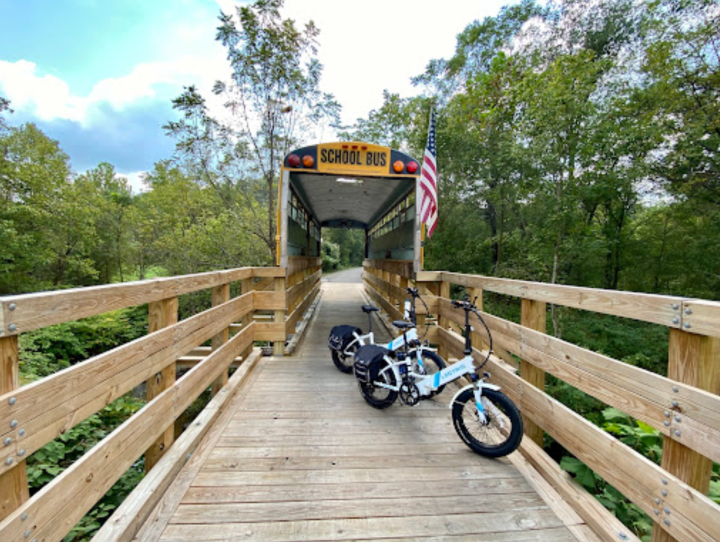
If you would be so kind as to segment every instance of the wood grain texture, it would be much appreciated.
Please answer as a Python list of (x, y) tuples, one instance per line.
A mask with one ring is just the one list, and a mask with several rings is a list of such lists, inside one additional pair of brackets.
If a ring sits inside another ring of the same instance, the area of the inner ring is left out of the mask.
[[(3, 313), (4, 334), (15, 334), (95, 315), (115, 310), (144, 304), (253, 277), (285, 277), (285, 268), (239, 268), (231, 270), (155, 279), (126, 283), (2, 297), (0, 301), (0, 309)], [(8, 326), (15, 323), (16, 329), (11, 332)], [(10, 310), (11, 305), (15, 306), (14, 310)]]
[[(708, 541), (720, 539), (720, 507), (707, 497), (586, 420), (579, 415), (521, 379), (495, 358), (491, 358), (491, 366), (494, 381), (502, 386), (503, 390), (519, 407), (522, 413), (527, 415), (569, 451), (615, 487), (657, 522), (665, 519), (653, 513), (657, 506), (653, 500), (662, 496), (663, 502), (673, 516), (669, 526), (663, 523), (661, 527), (678, 540), (692, 541), (697, 540)], [(441, 329), (440, 339), (449, 343), (449, 348), (462, 349), (462, 337)], [(485, 357), (476, 351), (473, 356), (480, 360)]]
[[(149, 303), (148, 333), (152, 333), (176, 324), (178, 320), (178, 314), (179, 300), (177, 296), (167, 299)], [(170, 363), (159, 372), (146, 381), (146, 397), (148, 402), (152, 400), (174, 384), (176, 380), (176, 363)], [(148, 449), (145, 454), (145, 473), (149, 472), (164, 454), (174, 441), (174, 428), (171, 423)]]
[(259, 348), (231, 378), (225, 387), (216, 394), (210, 402), (196, 418), (191, 425), (177, 440), (155, 467), (133, 490), (93, 538), (93, 542), (129, 542), (134, 537), (172, 483), (180, 470), (190, 458), (202, 439), (232, 400), (236, 392), (246, 382), (260, 357)]
[[(654, 427), (665, 436), (674, 439), (716, 461), (720, 461), (720, 397), (697, 387), (641, 369), (491, 315), (483, 313), (483, 317), (492, 331), (494, 344), (502, 346), (536, 366), (592, 396)], [(443, 301), (439, 309), (452, 321), (461, 324), (461, 315), (450, 306), (449, 302)], [(673, 407), (674, 400), (679, 404)], [(674, 431), (680, 431), (679, 437)]]
[[(212, 288), (211, 300), (212, 306), (218, 306), (230, 300), (230, 284), (224, 284)], [(216, 350), (225, 343), (226, 343), (229, 337), (229, 327), (226, 327), (212, 338), (211, 343), (212, 350)], [(224, 371), (213, 384), (211, 391), (213, 396), (223, 388), (228, 381), (228, 373)], [(253, 296), (253, 305), (256, 300)]]
[[(155, 516), (162, 523), (170, 515), (163, 532), (151, 521), (140, 532), (142, 542), (158, 540), (350, 540), (394, 537), (407, 540), (449, 536), (477, 540), (578, 540), (508, 460), (489, 460), (471, 453), (453, 431), (446, 396), (438, 401), (423, 401), (416, 409), (397, 405), (383, 412), (371, 408), (361, 398), (353, 378), (336, 371), (326, 346), (328, 332), (337, 322), (366, 325), (359, 285), (325, 282), (317, 315), (300, 349), (292, 358), (262, 360), (257, 376), (203, 460), (196, 463), (197, 471), (185, 477), (190, 486), (171, 488), (163, 499), (169, 504)], [(388, 340), (377, 329), (378, 341)], [(574, 527), (586, 526), (575, 517)]]
[[(252, 294), (240, 297), (134, 341), (23, 387), (12, 394), (16, 399), (15, 404), (10, 404), (10, 394), (0, 395), (0, 419), (18, 420), (18, 429), (25, 429), (26, 433), (22, 438), (14, 439), (11, 445), (14, 454), (22, 448), (30, 454), (147, 379), (153, 376), (184, 353), (208, 340), (231, 322), (240, 318), (252, 309)], [(0, 428), (3, 440), (12, 434), (13, 430), (9, 425)], [(3, 461), (0, 465), (0, 474), (9, 468)]]
[[(60, 540), (101, 497), (173, 420), (179, 416), (212, 382), (253, 339), (253, 324), (240, 333), (177, 381), (173, 387), (164, 391), (66, 470), (0, 523), (0, 540), (20, 540), (28, 537), (24, 535), (29, 529), (32, 536), (41, 540)], [(31, 528), (23, 519), (23, 514), (32, 519)]]
[[(720, 339), (676, 330), (670, 330), (668, 376), (673, 379), (716, 394), (720, 393)], [(708, 493), (712, 470), (712, 460), (694, 451), (682, 443), (664, 436), (662, 459), (661, 464), (663, 468), (702, 493)], [(654, 542), (669, 542), (676, 539), (669, 533), (655, 524), (652, 538)], [(677, 431), (688, 431), (684, 428)]]
[(585, 310), (618, 316), (679, 328), (682, 324), (681, 310), (683, 298), (677, 297), (559, 285), (535, 282), (442, 272), (442, 280), (469, 287), (479, 287), (488, 291)]
[[(521, 325), (526, 328), (531, 329), (540, 333), (546, 333), (547, 308), (545, 302), (528, 299), (521, 299)], [(545, 373), (542, 369), (525, 359), (521, 359), (520, 366), (520, 376), (530, 384), (543, 391), (545, 390)], [(543, 444), (544, 433), (541, 428), (525, 416), (523, 420), (524, 424), (525, 435), (541, 447)]]
[[(4, 452), (0, 457), (3, 463), (9, 460), (13, 463), (5, 466), (9, 469), (0, 474), (0, 520), (2, 520), (29, 498), (29, 491), (26, 466), (25, 460), (18, 453), (19, 449), (15, 446), (10, 447), (3, 444)], [(7, 402), (19, 386), (19, 360), (18, 339), (17, 335), (8, 337), (0, 337), (0, 394), (8, 394)], [(3, 441), (9, 439), (13, 442), (17, 442), (19, 427), (12, 428), (10, 422), (6, 420), (10, 431), (2, 437)]]

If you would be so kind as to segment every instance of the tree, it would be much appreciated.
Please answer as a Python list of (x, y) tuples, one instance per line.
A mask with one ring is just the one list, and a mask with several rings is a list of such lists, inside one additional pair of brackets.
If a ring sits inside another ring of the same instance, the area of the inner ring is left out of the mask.
[(280, 18), (279, 10), (283, 4), (283, 0), (258, 0), (254, 4), (237, 7), (236, 19), (230, 14), (221, 13), (217, 39), (226, 47), (232, 70), (231, 82), (216, 82), (213, 92), (225, 100), (226, 115), (219, 117), (211, 117), (204, 99), (194, 87), (189, 88), (172, 103), (185, 116), (180, 121), (168, 123), (165, 130), (178, 139), (178, 150), (191, 176), (213, 188), (241, 226), (262, 240), (274, 261), (276, 226), (275, 222), (277, 181), (280, 161), (289, 149), (325, 122), (337, 120), (339, 105), (328, 95), (320, 92), (319, 83), (322, 67), (316, 57), (315, 41), (319, 32), (312, 21), (299, 31), (292, 20)]
[(120, 283), (125, 281), (125, 258), (130, 259), (130, 246), (132, 226), (132, 211), (133, 199), (131, 189), (127, 180), (117, 175), (113, 166), (104, 161), (96, 167), (79, 176), (74, 183), (77, 190), (82, 191), (86, 200), (91, 202), (96, 213), (95, 226), (98, 238), (98, 243), (93, 251), (93, 258), (100, 275), (99, 283), (111, 283), (117, 272)]
[(0, 274), (0, 287), (6, 294), (66, 285), (94, 283), (97, 273), (89, 254), (96, 238), (93, 223), (95, 211), (73, 183), (68, 156), (60, 149), (58, 142), (49, 138), (32, 123), (11, 130), (2, 143), (7, 163), (6, 172), (0, 180), (0, 221), (4, 245)]
[(654, 172), (657, 179), (674, 194), (697, 198), (720, 206), (720, 67), (720, 13), (714, 0), (654, 0), (649, 3), (649, 9), (643, 30), (646, 53), (643, 60), (642, 71), (646, 84), (640, 89), (636, 97), (643, 107), (651, 110), (655, 128), (663, 134), (664, 144), (657, 149)]

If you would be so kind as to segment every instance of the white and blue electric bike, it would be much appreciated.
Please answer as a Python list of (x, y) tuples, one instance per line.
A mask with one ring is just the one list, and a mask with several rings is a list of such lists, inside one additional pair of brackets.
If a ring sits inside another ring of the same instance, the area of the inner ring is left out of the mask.
[[(405, 288), (411, 299), (405, 301), (404, 316), (408, 322), (412, 323), (410, 329), (404, 330), (403, 334), (388, 343), (376, 346), (394, 352), (401, 352), (413, 373), (419, 376), (433, 375), (445, 368), (445, 361), (419, 337), (415, 326), (416, 320), (416, 300), (418, 299), (425, 305), (419, 293), (417, 288)], [(333, 327), (330, 333), (328, 344), (334, 364), (343, 373), (353, 373), (354, 355), (362, 346), (376, 345), (372, 327), (372, 313), (380, 310), (376, 307), (371, 305), (362, 305), (361, 310), (368, 315), (369, 328), (368, 333), (364, 333), (361, 329), (354, 326), (344, 325)], [(439, 394), (442, 390), (443, 385), (435, 390), (430, 396)]]
[[(399, 398), (405, 405), (416, 406), (420, 400), (436, 393), (447, 384), (468, 375), (471, 383), (459, 390), (450, 402), (453, 424), (462, 441), (476, 453), (489, 457), (502, 457), (514, 451), (519, 446), (523, 433), (522, 419), (517, 408), (511, 400), (500, 391), (500, 387), (485, 381), (490, 375), (486, 373), (479, 374), (492, 352), (492, 336), (475, 305), (467, 298), (462, 301), (452, 301), (452, 306), (465, 310), (465, 339), (464, 358), (450, 366), (430, 375), (415, 373), (409, 360), (407, 347), (393, 351), (374, 345), (362, 346), (355, 354), (354, 370), (362, 395), (368, 404), (376, 408), (387, 408)], [(473, 362), (469, 316), (472, 311), (484, 325), (488, 335), (489, 347), (485, 360), (476, 368)], [(403, 337), (409, 336), (411, 331), (415, 331), (413, 322), (395, 321), (394, 325), (403, 332)]]

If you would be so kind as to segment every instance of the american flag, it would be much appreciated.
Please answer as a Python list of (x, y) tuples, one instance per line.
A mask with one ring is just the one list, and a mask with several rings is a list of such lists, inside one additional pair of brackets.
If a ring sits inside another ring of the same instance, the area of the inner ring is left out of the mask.
[(421, 221), (427, 225), (427, 236), (430, 238), (436, 226), (438, 217), (437, 180), (436, 155), (436, 143), (435, 120), (434, 110), (431, 109), (429, 129), (426, 147), (420, 179), (420, 186), (422, 190), (422, 196), (420, 208), (420, 213)]

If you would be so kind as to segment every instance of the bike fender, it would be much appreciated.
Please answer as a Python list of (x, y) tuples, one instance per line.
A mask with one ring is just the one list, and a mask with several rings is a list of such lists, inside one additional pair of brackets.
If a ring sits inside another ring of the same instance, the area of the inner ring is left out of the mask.
[[(466, 390), (473, 389), (473, 384), (470, 384), (460, 389), (456, 394), (455, 394), (450, 402), (449, 407), (451, 410), (458, 396)], [(484, 383), (483, 381), (482, 386), (483, 389), (489, 389), (495, 391), (500, 391), (501, 389), (500, 387), (494, 384)]]

